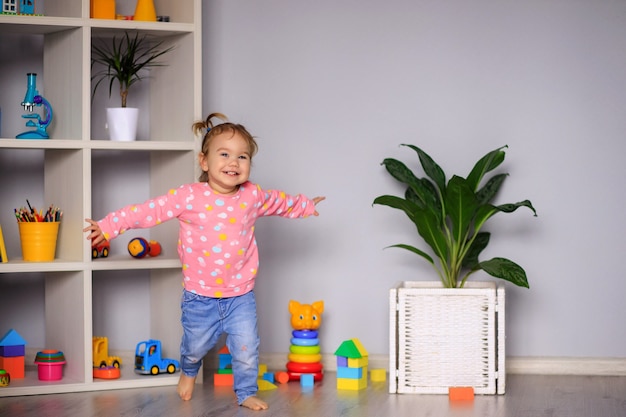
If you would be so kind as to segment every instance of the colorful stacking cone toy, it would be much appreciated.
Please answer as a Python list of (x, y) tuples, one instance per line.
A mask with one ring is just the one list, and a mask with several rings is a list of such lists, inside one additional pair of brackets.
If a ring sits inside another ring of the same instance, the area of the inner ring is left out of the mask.
[(323, 301), (318, 301), (311, 304), (300, 304), (299, 302), (291, 300), (289, 304), (289, 310), (291, 314), (291, 324), (293, 328), (290, 349), (286, 366), (290, 381), (295, 380), (300, 380), (301, 375), (306, 374), (312, 374), (315, 382), (323, 379), (323, 371), (318, 334), (318, 330), (321, 324), (321, 317), (324, 307)]

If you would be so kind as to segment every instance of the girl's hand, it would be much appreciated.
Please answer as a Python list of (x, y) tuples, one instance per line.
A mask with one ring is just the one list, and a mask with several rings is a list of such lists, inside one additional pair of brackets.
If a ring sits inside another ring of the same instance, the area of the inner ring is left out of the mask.
[[(326, 199), (326, 197), (323, 197), (319, 196), (312, 199), (312, 200), (316, 206), (319, 202), (320, 202)], [(319, 216), (319, 214), (316, 209), (316, 211), (312, 214), (315, 216)]]
[(83, 232), (89, 232), (91, 233), (87, 236), (87, 240), (91, 240), (93, 246), (98, 244), (105, 240), (104, 236), (101, 229), (97, 223), (97, 222), (91, 219), (85, 219), (86, 222), (90, 224), (90, 225), (83, 229)]

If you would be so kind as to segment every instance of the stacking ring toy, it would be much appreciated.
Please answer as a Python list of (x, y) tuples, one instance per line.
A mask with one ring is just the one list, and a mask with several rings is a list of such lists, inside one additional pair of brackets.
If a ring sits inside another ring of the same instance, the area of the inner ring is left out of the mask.
[(293, 362), (304, 363), (311, 363), (320, 362), (322, 358), (321, 359), (321, 354), (308, 355), (302, 354), (298, 354), (290, 353), (288, 356), (288, 360)]
[[(294, 372), (288, 371), (287, 373), (289, 377), (289, 380), (292, 381), (300, 380), (301, 375), (304, 374), (312, 374), (309, 372), (304, 373)], [(323, 376), (322, 372), (316, 372), (312, 373), (315, 381), (321, 381), (323, 377)]]
[(310, 339), (299, 338), (295, 338), (295, 337), (291, 339), (291, 343), (292, 345), (303, 346), (312, 346), (319, 345), (319, 339), (317, 338)]
[(300, 354), (310, 355), (320, 353), (320, 347), (319, 345), (311, 346), (305, 346), (291, 345), (290, 347), (290, 351), (291, 353)]
[(318, 332), (314, 330), (293, 330), (292, 333), (293, 337), (298, 338), (306, 339), (313, 338), (317, 338), (318, 336)]
[(308, 363), (288, 362), (286, 365), (287, 370), (291, 372), (302, 373), (312, 373), (321, 372), (323, 367), (321, 363), (317, 362), (318, 363)]

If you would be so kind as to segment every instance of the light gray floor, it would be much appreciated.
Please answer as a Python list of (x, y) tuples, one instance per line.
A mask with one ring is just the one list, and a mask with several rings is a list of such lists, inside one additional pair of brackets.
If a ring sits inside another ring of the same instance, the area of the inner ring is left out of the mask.
[(251, 416), (300, 417), (420, 417), (424, 416), (489, 417), (626, 417), (626, 377), (510, 375), (507, 379), (507, 393), (503, 396), (476, 396), (472, 402), (451, 403), (446, 395), (389, 395), (387, 383), (370, 384), (365, 391), (337, 391), (335, 373), (328, 372), (314, 388), (302, 389), (297, 382), (280, 385), (275, 390), (259, 392), (259, 396), (270, 404), (270, 410), (257, 412), (237, 406), (231, 388), (213, 387), (210, 376), (204, 385), (197, 385), (193, 399), (188, 402), (180, 401), (173, 387), (92, 392), (67, 394), (0, 398), (0, 417), (36, 416), (41, 417), (133, 417), (142, 416), (201, 417)]

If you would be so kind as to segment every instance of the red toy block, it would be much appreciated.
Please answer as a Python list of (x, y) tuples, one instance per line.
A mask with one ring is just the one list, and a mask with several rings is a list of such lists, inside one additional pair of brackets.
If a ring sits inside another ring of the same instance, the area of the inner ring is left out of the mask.
[(474, 401), (474, 387), (449, 387), (449, 401)]
[(232, 373), (228, 374), (214, 374), (214, 385), (217, 386), (233, 386), (234, 384), (234, 377)]
[(0, 356), (0, 369), (3, 369), (8, 372), (13, 379), (24, 378), (25, 374), (25, 369), (24, 356), (12, 357), (4, 357)]

